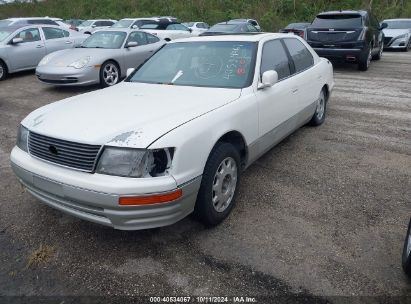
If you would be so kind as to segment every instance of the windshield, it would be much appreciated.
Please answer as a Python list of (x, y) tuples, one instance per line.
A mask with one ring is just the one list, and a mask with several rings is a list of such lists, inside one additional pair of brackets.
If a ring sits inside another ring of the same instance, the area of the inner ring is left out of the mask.
[(250, 85), (254, 72), (256, 43), (250, 42), (238, 42), (234, 41), (226, 42), (216, 42), (185, 42), (169, 44), (164, 47), (154, 55), (139, 69), (135, 73), (129, 80), (131, 82), (137, 82), (175, 85), (209, 87), (242, 88)]
[(238, 24), (217, 24), (213, 26), (208, 30), (211, 32), (227, 32), (234, 31), (235, 28), (238, 27)]
[(114, 31), (100, 31), (96, 32), (85, 40), (81, 46), (81, 47), (86, 48), (95, 48), (116, 49), (121, 48), (126, 36), (126, 32)]
[(331, 15), (323, 15), (317, 16), (317, 18), (313, 21), (312, 25), (313, 27), (326, 28), (358, 28), (362, 26), (362, 19), (360, 15), (356, 14), (337, 14), (333, 15), (329, 14)]
[(6, 39), (10, 34), (14, 32), (14, 29), (0, 28), (0, 41), (2, 41)]
[(126, 28), (130, 27), (133, 22), (133, 20), (130, 20), (124, 19), (122, 20), (121, 20), (112, 25), (113, 28)]
[(409, 21), (383, 21), (389, 26), (386, 28), (393, 29), (411, 29), (411, 20)]
[(2, 27), (10, 25), (12, 22), (12, 21), (5, 19), (1, 20), (0, 21), (0, 27)]
[(91, 25), (92, 25), (93, 21), (84, 21), (84, 22), (79, 25), (79, 26), (83, 27), (87, 27)]

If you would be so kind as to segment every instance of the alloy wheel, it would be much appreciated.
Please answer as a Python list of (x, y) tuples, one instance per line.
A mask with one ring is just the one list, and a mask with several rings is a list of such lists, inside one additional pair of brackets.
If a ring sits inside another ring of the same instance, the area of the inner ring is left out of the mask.
[(4, 69), (2, 65), (0, 63), (0, 79), (2, 79), (4, 75)]
[(318, 101), (316, 112), (317, 119), (320, 120), (322, 119), (325, 111), (325, 98), (323, 93), (322, 93)]
[(118, 81), (119, 77), (119, 73), (118, 69), (116, 65), (112, 63), (109, 63), (104, 66), (103, 75), (104, 82), (109, 86), (115, 85)]
[(370, 65), (372, 60), (372, 48), (370, 44), (370, 48), (367, 60), (367, 69)]
[(238, 168), (235, 160), (231, 157), (227, 157), (219, 165), (214, 177), (212, 187), (212, 201), (214, 209), (218, 212), (224, 212), (229, 206), (233, 199), (236, 188), (237, 182)]

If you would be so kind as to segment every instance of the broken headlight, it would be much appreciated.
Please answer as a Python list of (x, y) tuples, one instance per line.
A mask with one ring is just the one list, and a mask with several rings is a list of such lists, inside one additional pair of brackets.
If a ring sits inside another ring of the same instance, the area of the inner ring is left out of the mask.
[(132, 177), (136, 178), (147, 177), (153, 177), (165, 175), (170, 167), (174, 151), (174, 148), (157, 149), (153, 150), (128, 148), (110, 147), (105, 147), (97, 165), (96, 173), (126, 177)]

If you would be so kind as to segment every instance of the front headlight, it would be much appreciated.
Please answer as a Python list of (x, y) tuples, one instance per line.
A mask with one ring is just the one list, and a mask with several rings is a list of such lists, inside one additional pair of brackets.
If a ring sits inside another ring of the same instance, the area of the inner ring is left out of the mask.
[(170, 168), (174, 150), (173, 148), (151, 150), (113, 147), (105, 147), (97, 165), (96, 173), (119, 176), (139, 178), (144, 177), (152, 177), (165, 175), (168, 169)]
[(28, 129), (21, 125), (20, 125), (18, 130), (17, 139), (16, 145), (22, 150), (26, 152), (28, 152), (28, 136), (29, 132)]
[(80, 59), (74, 62), (67, 66), (72, 67), (73, 67), (77, 69), (80, 69), (85, 67), (89, 62), (91, 58), (92, 57), (88, 56), (87, 57)]
[(397, 40), (406, 40), (408, 38), (408, 34), (404, 34), (399, 36), (398, 36), (394, 39)]

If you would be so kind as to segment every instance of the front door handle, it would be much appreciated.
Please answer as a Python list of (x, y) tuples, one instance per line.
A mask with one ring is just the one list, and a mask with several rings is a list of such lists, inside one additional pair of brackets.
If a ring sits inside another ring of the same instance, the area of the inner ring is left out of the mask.
[(294, 88), (292, 91), (292, 94), (296, 94), (298, 92), (298, 88)]
[(74, 42), (70, 41), (67, 41), (64, 43), (68, 44), (72, 44)]
[(36, 48), (43, 48), (45, 46), (41, 45), (37, 45)]

